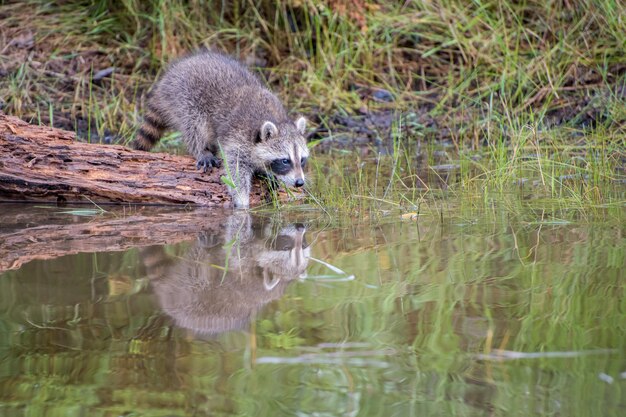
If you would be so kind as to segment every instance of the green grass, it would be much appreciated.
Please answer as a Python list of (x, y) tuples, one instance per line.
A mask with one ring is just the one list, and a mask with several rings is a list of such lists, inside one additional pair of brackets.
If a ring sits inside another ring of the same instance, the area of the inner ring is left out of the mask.
[(479, 203), (488, 208), (494, 195), (508, 195), (513, 201), (528, 200), (525, 204), (552, 206), (555, 202), (564, 209), (591, 211), (615, 207), (617, 216), (621, 216), (626, 199), (624, 193), (624, 148), (609, 139), (607, 133), (597, 131), (586, 134), (583, 142), (570, 140), (572, 136), (580, 138), (577, 132), (562, 130), (539, 132), (529, 126), (523, 126), (518, 130), (509, 130), (508, 137), (504, 139), (502, 130), (497, 130), (484, 147), (477, 150), (456, 149), (435, 144), (405, 143), (406, 136), (400, 127), (395, 128), (391, 155), (382, 155), (372, 152), (366, 157), (355, 156), (353, 152), (331, 151), (314, 159), (310, 169), (313, 179), (312, 194), (317, 196), (314, 203), (336, 213), (364, 213), (373, 218), (393, 212), (408, 213), (441, 212), (444, 205), (452, 204), (456, 209), (464, 199), (470, 204)]
[[(415, 161), (416, 148), (430, 158), (442, 142), (451, 162), (460, 166), (454, 180), (440, 178), (450, 192), (466, 189), (506, 191), (514, 184), (526, 181), (545, 196), (569, 201), (575, 205), (604, 205), (618, 202), (609, 188), (624, 178), (623, 162), (626, 145), (626, 23), (619, 3), (606, 0), (559, 2), (442, 1), (434, 2), (369, 2), (333, 0), (317, 3), (295, 0), (286, 1), (182, 2), (163, 0), (157, 2), (90, 0), (59, 5), (36, 1), (0, 5), (0, 41), (4, 41), (0, 67), (8, 74), (0, 80), (0, 97), (4, 97), (4, 111), (33, 121), (77, 130), (82, 137), (100, 141), (109, 134), (119, 142), (129, 143), (140, 121), (144, 94), (169, 60), (202, 46), (225, 50), (253, 66), (294, 112), (301, 112), (331, 132), (342, 129), (333, 120), (333, 115), (394, 110), (400, 116), (390, 133), (379, 133), (393, 151), (392, 157), (339, 159), (313, 168), (315, 175), (340, 175), (328, 184), (318, 181), (312, 191), (318, 202), (329, 208), (361, 209), (367, 200), (413, 210), (425, 197), (422, 189), (435, 194), (432, 181), (425, 181), (423, 166)], [(386, 89), (395, 100), (378, 103), (371, 94), (378, 89)], [(93, 73), (114, 66), (114, 74), (96, 83), (92, 79)], [(175, 134), (164, 139), (160, 150), (175, 147), (180, 142)], [(21, 47), (18, 41), (33, 34), (34, 48)]]

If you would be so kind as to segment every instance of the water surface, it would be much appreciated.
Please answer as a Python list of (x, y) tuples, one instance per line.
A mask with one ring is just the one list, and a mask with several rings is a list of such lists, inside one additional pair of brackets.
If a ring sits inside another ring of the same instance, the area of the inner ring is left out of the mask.
[(0, 277), (0, 416), (202, 416), (206, 415), (307, 416), (623, 416), (626, 409), (626, 347), (625, 224), (601, 213), (569, 216), (566, 220), (537, 211), (515, 212), (496, 202), (490, 210), (473, 210), (446, 216), (426, 215), (411, 219), (393, 214), (379, 221), (332, 222), (319, 213), (257, 214), (137, 209), (98, 215), (22, 206), (5, 210), (0, 228), (0, 248), (6, 252)]

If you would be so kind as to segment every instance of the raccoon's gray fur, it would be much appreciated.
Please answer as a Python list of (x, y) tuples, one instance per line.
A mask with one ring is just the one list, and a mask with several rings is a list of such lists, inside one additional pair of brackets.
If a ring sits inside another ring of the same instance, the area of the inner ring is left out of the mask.
[(302, 187), (305, 182), (303, 169), (309, 154), (305, 139), (306, 120), (302, 117), (292, 122), (278, 98), (264, 86), (262, 82), (243, 65), (231, 58), (215, 52), (202, 51), (173, 62), (148, 95), (143, 123), (134, 142), (134, 148), (145, 150), (152, 148), (161, 137), (164, 130), (169, 129), (180, 131), (190, 153), (196, 158), (198, 167), (207, 170), (220, 165), (221, 161), (216, 156), (221, 149), (226, 162), (227, 173), (233, 180), (236, 187), (230, 190), (235, 207), (248, 207), (252, 175), (257, 174), (266, 175), (284, 182), (288, 186)]

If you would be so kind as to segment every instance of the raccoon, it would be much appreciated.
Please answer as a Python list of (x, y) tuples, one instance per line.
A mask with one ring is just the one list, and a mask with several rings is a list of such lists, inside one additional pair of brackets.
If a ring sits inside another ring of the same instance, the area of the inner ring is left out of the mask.
[(306, 119), (300, 116), (295, 122), (290, 120), (280, 100), (264, 86), (262, 82), (242, 64), (223, 54), (207, 51), (201, 51), (173, 62), (153, 87), (148, 96), (143, 121), (133, 144), (136, 149), (149, 150), (157, 143), (166, 129), (179, 130), (189, 151), (196, 159), (198, 168), (205, 172), (221, 165), (220, 151), (225, 160), (227, 173), (236, 187), (229, 189), (235, 208), (248, 208), (252, 175), (262, 175), (291, 187), (301, 187), (305, 185), (304, 169), (309, 153), (304, 136), (306, 128)]

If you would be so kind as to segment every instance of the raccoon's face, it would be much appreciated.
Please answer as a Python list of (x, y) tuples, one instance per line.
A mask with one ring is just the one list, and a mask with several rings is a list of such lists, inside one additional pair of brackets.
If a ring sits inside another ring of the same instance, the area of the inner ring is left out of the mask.
[(270, 174), (290, 187), (301, 187), (305, 185), (304, 169), (309, 156), (309, 152), (304, 135), (306, 128), (306, 119), (300, 117), (295, 123), (291, 122), (281, 123), (277, 125), (270, 121), (264, 122), (258, 133), (254, 149), (256, 160), (260, 162), (261, 168), (265, 173)]

